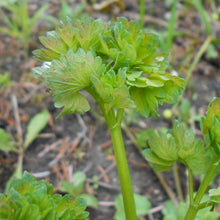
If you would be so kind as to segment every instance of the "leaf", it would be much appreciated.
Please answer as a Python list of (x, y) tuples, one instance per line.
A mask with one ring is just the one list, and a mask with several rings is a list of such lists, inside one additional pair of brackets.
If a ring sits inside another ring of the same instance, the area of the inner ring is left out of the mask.
[(97, 198), (93, 195), (87, 194), (81, 194), (79, 197), (85, 200), (87, 205), (88, 206), (92, 208), (97, 209), (98, 207), (98, 202)]
[(210, 157), (209, 152), (207, 148), (205, 148), (203, 141), (200, 140), (195, 138), (193, 131), (191, 129), (187, 129), (186, 125), (184, 123), (180, 123), (177, 121), (175, 121), (173, 128), (171, 132), (171, 133), (175, 140), (176, 144), (177, 147), (178, 145), (178, 154), (180, 161), (184, 163), (188, 168), (192, 169), (193, 173), (197, 175), (198, 174), (205, 173), (207, 169), (208, 165), (210, 161)]
[(148, 161), (150, 165), (156, 172), (160, 172), (165, 171), (170, 169), (173, 164), (174, 161), (171, 161), (165, 160), (157, 156), (153, 151), (149, 149), (145, 149), (143, 152), (144, 155), (146, 160)]
[(150, 165), (158, 172), (164, 171), (169, 169), (175, 161), (179, 161), (185, 165), (192, 170), (195, 175), (205, 173), (210, 162), (210, 151), (204, 145), (203, 141), (195, 138), (193, 131), (187, 128), (185, 124), (175, 121), (173, 127), (173, 129), (167, 132), (161, 131), (157, 131), (150, 129), (147, 132), (147, 139), (150, 149), (145, 149), (143, 152), (147, 161), (149, 161)]
[[(43, 49), (45, 48), (33, 51), (34, 56), (35, 54), (34, 58), (37, 60), (42, 61), (51, 61), (55, 59), (59, 59), (60, 57), (60, 55), (52, 50), (48, 49)], [(40, 67), (35, 67), (38, 68)]]
[(25, 149), (33, 142), (42, 130), (44, 129), (47, 124), (49, 120), (49, 114), (48, 110), (45, 110), (40, 113), (37, 114), (32, 118), (27, 127), (27, 132), (25, 138), (24, 145)]
[[(148, 214), (149, 210), (151, 206), (151, 204), (148, 199), (144, 196), (134, 193), (134, 197), (136, 209), (137, 216), (143, 216), (147, 214)], [(116, 214), (115, 212), (114, 218), (117, 220), (123, 220), (127, 219), (125, 217), (123, 201), (122, 195), (120, 195), (116, 197), (115, 202)]]
[[(183, 202), (180, 202), (177, 208), (172, 202), (172, 201), (169, 200), (165, 202), (165, 208), (163, 208), (162, 212), (164, 217), (163, 220), (183, 220), (185, 219), (185, 215), (188, 209), (188, 204)], [(218, 218), (218, 213), (215, 211), (210, 211), (210, 207), (205, 207), (207, 208), (201, 209), (199, 210), (195, 218), (195, 220), (217, 220)], [(207, 196), (204, 196), (203, 202), (205, 198), (206, 200), (207, 198)]]
[(164, 160), (172, 161), (176, 161), (178, 158), (178, 149), (176, 146), (175, 139), (169, 134), (163, 133), (159, 133), (151, 129), (149, 130), (148, 131), (149, 145), (152, 151), (159, 157)]
[(210, 189), (208, 192), (210, 198), (210, 202), (211, 201), (215, 203), (220, 203), (220, 187), (216, 188), (218, 189)]
[(55, 106), (56, 108), (60, 108), (63, 107), (63, 109), (60, 114), (56, 117), (56, 119), (63, 115), (68, 114), (77, 113), (82, 114), (87, 111), (90, 110), (90, 106), (88, 102), (84, 97), (84, 96), (79, 93), (76, 93), (72, 94), (71, 96), (71, 94), (67, 96), (68, 95), (63, 96), (55, 97)]
[(220, 98), (214, 98), (210, 103), (208, 107), (206, 117), (204, 118), (202, 118), (201, 123), (200, 122), (202, 132), (207, 145), (213, 147), (215, 151), (218, 156), (220, 155)]
[(47, 48), (59, 54), (59, 53), (62, 54), (66, 54), (66, 53), (68, 49), (67, 45), (65, 43), (55, 31), (51, 31), (46, 33), (48, 34), (45, 36), (40, 37), (40, 42)]
[(131, 87), (130, 90), (131, 99), (133, 100), (135, 104), (137, 109), (141, 115), (145, 117), (149, 117), (153, 114), (156, 118), (160, 116), (155, 112), (158, 110), (158, 105), (161, 99), (165, 96), (164, 91), (162, 88), (141, 88)]
[(17, 148), (16, 147), (11, 140), (11, 139), (10, 135), (1, 128), (0, 129), (0, 150), (8, 152), (10, 151), (14, 151), (17, 152)]

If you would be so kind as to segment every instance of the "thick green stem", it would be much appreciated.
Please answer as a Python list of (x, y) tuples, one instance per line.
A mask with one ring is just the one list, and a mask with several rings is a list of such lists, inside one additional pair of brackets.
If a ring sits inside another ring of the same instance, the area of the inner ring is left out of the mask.
[(94, 89), (88, 88), (87, 90), (93, 97), (97, 102), (98, 103), (103, 114), (105, 118), (107, 124), (110, 131), (111, 136), (114, 150), (118, 172), (121, 188), (122, 193), (125, 212), (126, 218), (126, 220), (137, 220), (135, 203), (134, 198), (132, 186), (131, 179), (129, 171), (127, 159), (122, 134), (121, 127), (121, 123), (123, 116), (124, 109), (118, 109), (117, 113), (116, 115), (114, 109), (110, 109), (109, 111), (106, 111), (102, 101), (99, 96)]
[(210, 164), (210, 165), (206, 174), (196, 194), (195, 198), (192, 205), (191, 203), (187, 213), (185, 217), (185, 220), (194, 220), (196, 216), (199, 209), (199, 206), (202, 199), (209, 185), (211, 180), (215, 177), (216, 173), (215, 170), (216, 166), (215, 162), (217, 161), (215, 160), (213, 160)]
[(125, 148), (122, 136), (121, 128), (120, 124), (115, 124), (117, 125), (112, 128), (110, 128), (110, 131), (115, 155), (120, 182), (122, 193), (126, 218), (126, 220), (135, 220), (137, 219), (134, 198), (133, 193), (131, 180), (129, 171)]

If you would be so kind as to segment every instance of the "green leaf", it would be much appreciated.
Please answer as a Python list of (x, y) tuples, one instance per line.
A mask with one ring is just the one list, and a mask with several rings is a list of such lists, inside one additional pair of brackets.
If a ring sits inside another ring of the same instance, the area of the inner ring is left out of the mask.
[(175, 140), (174, 139), (170, 134), (162, 133), (158, 133), (155, 131), (151, 129), (149, 130), (148, 131), (149, 145), (152, 151), (159, 157), (164, 160), (172, 161), (176, 161), (178, 158), (178, 149), (176, 146)]
[(155, 112), (158, 110), (158, 104), (160, 103), (160, 99), (161, 99), (165, 96), (164, 91), (162, 88), (143, 88), (131, 87), (130, 90), (131, 99), (133, 100), (135, 104), (137, 109), (141, 115), (145, 117), (149, 117), (153, 114), (156, 118), (160, 116)]
[(11, 142), (11, 138), (10, 136), (6, 131), (5, 133), (4, 129), (0, 128), (0, 150), (10, 152), (8, 151), (13, 151), (17, 152), (18, 151), (16, 147), (12, 141)]
[(144, 155), (146, 160), (148, 161), (150, 165), (156, 172), (160, 172), (165, 171), (170, 169), (173, 164), (174, 161), (171, 161), (165, 160), (157, 156), (153, 151), (149, 149), (145, 149), (143, 152)]
[(208, 192), (210, 198), (210, 202), (211, 201), (215, 203), (220, 203), (220, 187), (216, 188), (218, 189), (210, 189)]
[(66, 96), (59, 96), (54, 98), (55, 102), (55, 106), (56, 108), (60, 108), (63, 107), (63, 109), (60, 114), (56, 117), (56, 119), (63, 115), (68, 114), (77, 113), (82, 114), (87, 111), (90, 110), (90, 106), (88, 102), (84, 97), (84, 96), (79, 93), (74, 93), (74, 94)]
[[(180, 202), (177, 208), (172, 202), (172, 201), (169, 200), (165, 202), (165, 209), (164, 207), (162, 211), (164, 218), (163, 216), (163, 220), (183, 220), (185, 219), (185, 215), (188, 209), (188, 204), (183, 202)], [(195, 218), (195, 220), (217, 220), (218, 218), (218, 213), (215, 211), (210, 211), (210, 207), (206, 207), (206, 208), (199, 210)], [(204, 196), (203, 202), (205, 198), (206, 200), (207, 198), (207, 196)]]
[(214, 98), (210, 103), (208, 107), (206, 117), (202, 119), (201, 124), (201, 129), (205, 140), (207, 145), (213, 147), (215, 151), (218, 156), (220, 155), (220, 98)]
[(87, 205), (88, 206), (92, 208), (97, 209), (98, 207), (98, 202), (97, 198), (93, 195), (87, 194), (81, 194), (79, 197), (85, 200), (85, 201)]
[[(60, 58), (60, 54), (57, 53), (52, 50), (48, 49), (43, 49), (45, 48), (33, 51), (34, 56), (35, 54), (34, 58), (37, 60), (42, 61), (51, 61), (55, 59), (59, 59)], [(38, 68), (37, 66), (36, 68)]]
[(199, 174), (204, 173), (207, 169), (208, 165), (210, 161), (210, 158), (208, 149), (204, 147), (204, 143), (200, 140), (195, 138), (193, 131), (191, 129), (187, 129), (186, 125), (184, 123), (180, 123), (177, 121), (175, 121), (173, 128), (171, 132), (172, 136), (175, 138), (176, 146), (178, 146), (178, 152), (179, 160), (189, 167), (194, 173), (195, 174)]
[[(149, 210), (151, 206), (151, 204), (148, 199), (144, 196), (134, 193), (134, 197), (136, 209), (137, 216), (143, 216), (147, 214), (148, 214)], [(114, 218), (117, 220), (124, 220), (126, 219), (124, 211), (124, 207), (122, 195), (120, 195), (116, 197), (115, 202), (116, 214), (115, 212)]]
[(10, 151), (14, 151), (17, 152), (17, 148), (16, 147), (11, 140), (11, 139), (10, 135), (1, 128), (0, 129), (0, 150), (8, 152)]
[(25, 149), (34, 141), (39, 134), (45, 127), (47, 124), (49, 120), (49, 114), (48, 110), (45, 110), (40, 113), (37, 114), (32, 118), (27, 127), (27, 132), (26, 134), (24, 143)]
[(172, 130), (167, 132), (162, 131), (148, 130), (147, 133), (147, 139), (150, 149), (145, 149), (143, 152), (145, 156), (146, 160), (148, 160), (151, 166), (158, 172), (168, 170), (172, 165), (175, 161), (179, 161), (186, 165), (186, 166), (192, 170), (195, 175), (205, 173), (210, 162), (210, 151), (204, 145), (203, 141), (195, 138), (193, 131), (187, 128), (185, 124), (175, 121)]
[(56, 31), (51, 31), (46, 33), (48, 34), (45, 36), (40, 37), (40, 40), (43, 45), (47, 48), (59, 54), (59, 53), (62, 54), (66, 54), (66, 53), (68, 49), (67, 45), (65, 43), (60, 37), (57, 33)]

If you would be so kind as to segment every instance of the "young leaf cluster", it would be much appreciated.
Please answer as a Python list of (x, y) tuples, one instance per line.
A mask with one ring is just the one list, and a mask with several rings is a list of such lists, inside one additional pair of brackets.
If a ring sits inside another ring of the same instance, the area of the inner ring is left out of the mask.
[(158, 105), (164, 102), (169, 103), (174, 103), (183, 89), (184, 82), (182, 79), (170, 75), (164, 72), (167, 66), (167, 55), (158, 52), (159, 43), (158, 36), (152, 33), (148, 33), (139, 27), (138, 23), (133, 21), (129, 22), (126, 18), (119, 18), (115, 23), (107, 23), (101, 20), (95, 20), (91, 18), (84, 18), (73, 23), (71, 20), (64, 21), (55, 31), (48, 32), (46, 36), (41, 37), (40, 40), (45, 48), (34, 51), (35, 58), (41, 61), (52, 62), (48, 65), (34, 68), (33, 72), (35, 77), (40, 77), (47, 82), (53, 93), (56, 107), (64, 107), (59, 116), (76, 112), (81, 113), (88, 111), (90, 108), (89, 104), (85, 97), (79, 92), (84, 89), (91, 94), (95, 98), (98, 103), (102, 103), (107, 112), (113, 108), (123, 109), (135, 105), (138, 111), (144, 116), (148, 117), (152, 115), (157, 116)]
[[(201, 129), (204, 139), (204, 141), (195, 138), (192, 130), (186, 128), (186, 124), (175, 121), (172, 131), (162, 130), (158, 131), (154, 130), (148, 130), (145, 138), (148, 142), (150, 148), (144, 150), (144, 153), (151, 166), (157, 171), (163, 171), (169, 169), (175, 161), (179, 161), (186, 165), (189, 171), (189, 192), (190, 204), (187, 212), (187, 207), (185, 203), (180, 203), (178, 208), (174, 212), (168, 207), (164, 209), (165, 219), (200, 219), (200, 214), (204, 213), (204, 219), (217, 219), (215, 213), (205, 212), (209, 206), (213, 210), (216, 204), (220, 202), (220, 188), (214, 189), (210, 189), (207, 197), (205, 194), (209, 185), (215, 178), (219, 171), (219, 167), (220, 125), (220, 98), (214, 98), (210, 103), (207, 110), (206, 116), (201, 119)], [(204, 177), (196, 194), (193, 196), (193, 178), (192, 174), (204, 174)]]
[(188, 169), (192, 170), (194, 174), (201, 174), (205, 172), (210, 161), (210, 155), (208, 149), (204, 145), (203, 141), (199, 139), (195, 138), (193, 131), (187, 128), (186, 124), (175, 121), (173, 128), (170, 132), (159, 132), (155, 130), (147, 130), (148, 141), (150, 148), (144, 150), (144, 154), (152, 166), (156, 171), (163, 171), (167, 170), (172, 166), (175, 161), (179, 161), (186, 165)]
[(37, 183), (36, 178), (27, 172), (26, 171), (21, 179), (17, 179), (12, 181), (9, 188), (8, 192), (4, 194), (0, 194), (0, 220), (21, 220), (25, 219), (40, 220), (63, 220), (84, 219), (88, 216), (88, 212), (84, 211), (86, 207), (85, 201), (79, 198), (75, 198), (71, 195), (68, 194), (62, 197), (62, 196), (57, 194), (53, 194), (53, 186), (46, 181), (42, 180)]

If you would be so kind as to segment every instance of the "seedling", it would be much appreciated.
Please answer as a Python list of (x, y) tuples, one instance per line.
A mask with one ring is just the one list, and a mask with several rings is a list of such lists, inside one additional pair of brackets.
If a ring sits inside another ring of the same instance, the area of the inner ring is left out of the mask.
[(80, 198), (76, 198), (69, 194), (62, 196), (58, 194), (53, 194), (53, 186), (44, 180), (37, 182), (35, 177), (27, 172), (25, 172), (22, 178), (14, 180), (10, 184), (8, 192), (4, 194), (0, 194), (0, 220), (22, 220), (26, 219), (39, 220), (39, 219), (44, 220), (48, 219), (53, 220), (64, 220), (84, 219), (88, 217), (89, 213), (85, 211), (86, 205), (85, 201)]
[(24, 154), (27, 149), (30, 145), (36, 138), (39, 133), (43, 130), (47, 124), (49, 119), (49, 114), (48, 110), (45, 110), (40, 113), (37, 114), (32, 118), (27, 127), (27, 132), (25, 136), (24, 142), (19, 142), (19, 140), (14, 142), (11, 141), (11, 139), (10, 135), (0, 128), (0, 150), (8, 152), (14, 152), (18, 154), (18, 159), (16, 169), (10, 180), (8, 182), (6, 188), (6, 192), (8, 189), (8, 187), (13, 178), (20, 178), (22, 177), (23, 169), (23, 160)]
[[(13, 0), (9, 1), (4, 0), (0, 2), (0, 14), (6, 26), (7, 27), (0, 27), (1, 32), (14, 37), (20, 40), (24, 47), (27, 54), (28, 50), (30, 41), (30, 37), (39, 19), (42, 19), (47, 20), (51, 22), (55, 22), (54, 18), (50, 16), (43, 15), (43, 12), (47, 9), (47, 5), (42, 6), (40, 9), (38, 9), (32, 17), (29, 16), (28, 5), (28, 1), (26, 0)], [(1, 8), (2, 7), (11, 13), (9, 14), (11, 15), (6, 14)]]
[(131, 107), (136, 108), (139, 113), (146, 117), (154, 116), (159, 117), (157, 113), (158, 105), (164, 102), (171, 104), (176, 102), (184, 87), (184, 80), (164, 72), (167, 66), (167, 55), (162, 53), (158, 53), (159, 40), (157, 35), (147, 32), (139, 27), (139, 23), (134, 21), (129, 22), (124, 18), (119, 18), (115, 23), (107, 23), (101, 20), (95, 20), (88, 18), (84, 18), (73, 23), (69, 20), (62, 22), (60, 26), (54, 31), (48, 32), (46, 36), (40, 38), (41, 42), (46, 48), (34, 51), (35, 58), (41, 61), (48, 61), (52, 64), (46, 67), (44, 66), (34, 68), (33, 73), (35, 77), (40, 78), (50, 87), (53, 95), (56, 107), (63, 108), (57, 118), (65, 114), (79, 113), (82, 114), (90, 109), (89, 103), (81, 93), (81, 89), (87, 91), (97, 102), (103, 114), (111, 134), (122, 192), (126, 216), (127, 220), (137, 220), (131, 181), (121, 130), (121, 125), (124, 109)]
[[(138, 219), (144, 219), (144, 216), (147, 215), (151, 207), (151, 204), (148, 199), (144, 196), (134, 193), (134, 197), (136, 209), (136, 211)], [(122, 195), (120, 195), (116, 197), (115, 202), (116, 214), (115, 212), (114, 219), (117, 220), (126, 220), (125, 214), (124, 210), (123, 199)]]
[[(201, 209), (208, 207), (213, 210), (214, 206), (218, 203), (220, 203), (220, 192), (219, 188), (209, 190), (209, 198), (202, 202), (202, 200), (209, 185), (214, 180), (220, 169), (220, 159), (219, 161), (220, 150), (220, 98), (216, 98), (209, 104), (206, 116), (201, 119), (201, 130), (205, 141), (196, 138), (192, 130), (188, 129), (186, 125), (177, 121), (174, 124), (173, 129), (169, 132), (162, 130), (158, 131), (150, 129), (147, 133), (147, 138), (150, 148), (144, 150), (145, 157), (153, 168), (158, 172), (167, 170), (172, 167), (175, 162), (178, 161), (184, 164), (188, 171), (189, 176), (188, 180), (189, 190), (189, 206), (185, 216), (185, 220), (193, 220)], [(196, 192), (194, 196), (193, 175), (203, 174), (204, 177), (197, 192)]]
[(79, 196), (79, 197), (84, 199), (86, 202), (87, 206), (89, 206), (93, 208), (98, 208), (98, 201), (96, 197), (90, 194), (82, 193), (84, 188), (86, 178), (86, 174), (83, 172), (77, 171), (79, 172), (77, 172), (73, 174), (71, 182), (69, 182), (65, 180), (61, 181), (62, 186), (61, 184), (60, 191), (62, 192), (66, 192), (73, 195), (74, 197), (75, 198)]
[(85, 11), (86, 4), (84, 3), (80, 3), (80, 5), (78, 5), (73, 11), (70, 6), (67, 2), (63, 1), (61, 3), (61, 9), (58, 15), (61, 20), (65, 20), (67, 16), (68, 17), (72, 20), (73, 20), (73, 21), (80, 17), (85, 16), (83, 13), (84, 9)]

